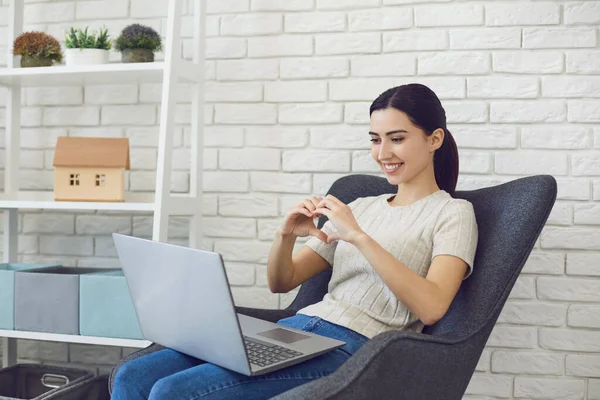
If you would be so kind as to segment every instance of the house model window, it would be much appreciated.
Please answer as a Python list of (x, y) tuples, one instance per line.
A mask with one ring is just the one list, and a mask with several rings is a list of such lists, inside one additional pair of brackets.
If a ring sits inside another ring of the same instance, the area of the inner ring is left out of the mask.
[(105, 186), (106, 176), (103, 174), (96, 174), (96, 186)]
[(53, 165), (55, 169), (54, 190), (54, 198), (58, 201), (124, 201), (125, 171), (130, 169), (129, 142), (127, 138), (104, 138), (58, 137), (54, 155)]
[(80, 179), (80, 175), (78, 174), (71, 174), (70, 177), (70, 186), (79, 186), (80, 182), (79, 177)]

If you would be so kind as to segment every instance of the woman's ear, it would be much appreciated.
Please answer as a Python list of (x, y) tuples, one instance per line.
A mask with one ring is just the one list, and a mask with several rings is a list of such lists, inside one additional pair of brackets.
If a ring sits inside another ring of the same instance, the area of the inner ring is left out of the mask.
[(438, 128), (429, 136), (430, 140), (430, 142), (431, 150), (434, 151), (438, 149), (442, 146), (445, 137), (445, 133), (443, 128)]

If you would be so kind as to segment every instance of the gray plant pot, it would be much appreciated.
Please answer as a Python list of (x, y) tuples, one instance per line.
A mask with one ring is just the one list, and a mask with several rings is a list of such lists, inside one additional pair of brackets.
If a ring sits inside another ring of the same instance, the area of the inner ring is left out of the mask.
[(52, 66), (53, 62), (53, 59), (47, 57), (27, 55), (21, 55), (20, 65), (22, 68), (31, 67), (35, 67)]
[(154, 62), (154, 54), (152, 50), (146, 49), (142, 49), (138, 48), (136, 49), (124, 49), (122, 52), (122, 62), (125, 63), (150, 62)]

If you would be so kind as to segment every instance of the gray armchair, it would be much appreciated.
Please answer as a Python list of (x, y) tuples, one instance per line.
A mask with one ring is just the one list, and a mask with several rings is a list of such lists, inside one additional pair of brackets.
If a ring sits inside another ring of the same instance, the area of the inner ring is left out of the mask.
[[(555, 179), (549, 175), (538, 175), (514, 180), (497, 186), (468, 191), (457, 191), (453, 197), (466, 199), (474, 205), (479, 231), (479, 241), (472, 275), (463, 282), (450, 308), (443, 318), (434, 325), (426, 326), (422, 333), (395, 331), (382, 333), (370, 340), (333, 374), (300, 386), (274, 397), (276, 400), (299, 399), (344, 399), (450, 400), (462, 398), (491, 332), (509, 295), (545, 224), (556, 199), (557, 187)], [(330, 269), (315, 276), (303, 284), (292, 304), (284, 310), (263, 310), (238, 307), (240, 313), (275, 322), (280, 319), (293, 315), (304, 306), (320, 301), (326, 292), (331, 273)], [(389, 184), (385, 178), (367, 175), (351, 175), (338, 179), (328, 191), (346, 204), (360, 197), (396, 192), (396, 187)], [(147, 348), (131, 354), (119, 362), (112, 371), (109, 384), (111, 389), (117, 369), (130, 359), (164, 348), (154, 344)], [(319, 221), (319, 229), (327, 221), (324, 215)]]

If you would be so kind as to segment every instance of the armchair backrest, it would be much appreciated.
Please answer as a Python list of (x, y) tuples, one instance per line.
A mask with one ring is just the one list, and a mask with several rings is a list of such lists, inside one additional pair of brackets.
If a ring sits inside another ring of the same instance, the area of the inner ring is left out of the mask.
[[(548, 174), (517, 179), (497, 186), (468, 191), (457, 191), (452, 197), (466, 199), (473, 204), (478, 225), (479, 235), (477, 251), (472, 275), (463, 282), (450, 308), (443, 318), (434, 325), (426, 326), (423, 333), (439, 336), (464, 337), (497, 320), (499, 314), (507, 299), (547, 220), (556, 199), (557, 187), (555, 179)], [(347, 204), (359, 197), (378, 195), (386, 193), (396, 193), (397, 187), (389, 184), (385, 178), (368, 175), (349, 175), (336, 180), (328, 192)], [(320, 301), (326, 292), (331, 273), (330, 269), (315, 276), (303, 284), (296, 298), (289, 308), (297, 311), (304, 306)], [(321, 228), (327, 219), (322, 215), (317, 226)]]

